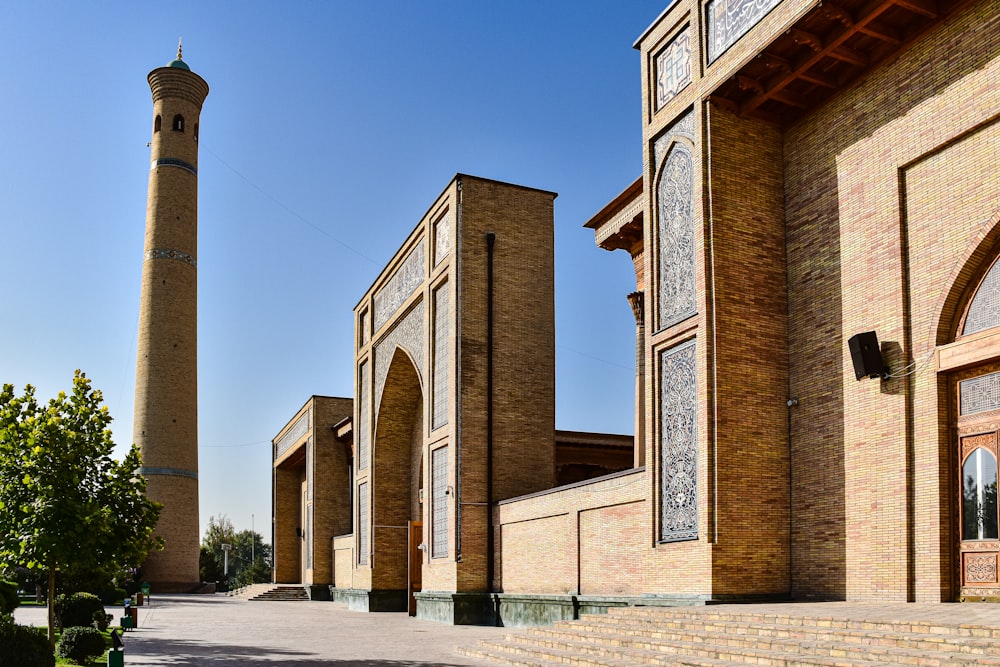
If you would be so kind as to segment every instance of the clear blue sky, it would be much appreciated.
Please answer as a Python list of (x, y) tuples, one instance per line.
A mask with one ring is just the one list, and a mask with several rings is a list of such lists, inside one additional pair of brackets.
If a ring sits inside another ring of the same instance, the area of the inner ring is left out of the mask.
[(81, 368), (104, 393), (120, 448), (131, 443), (136, 341), (152, 108), (146, 74), (173, 59), (182, 35), (185, 61), (212, 87), (201, 117), (199, 180), (199, 343), (200, 501), (202, 530), (209, 515), (227, 514), (239, 530), (251, 525), (270, 539), (270, 440), (310, 395), (352, 395), (352, 308), (452, 176), (459, 172), (556, 191), (557, 428), (632, 433), (635, 325), (625, 297), (635, 286), (628, 254), (600, 250), (582, 224), (642, 173), (640, 57), (631, 44), (667, 6), (668, 0), (460, 2), (456, 1), (202, 2), (6, 2), (0, 23), (0, 302), (0, 383), (34, 384), (45, 399), (70, 386), (74, 369)]

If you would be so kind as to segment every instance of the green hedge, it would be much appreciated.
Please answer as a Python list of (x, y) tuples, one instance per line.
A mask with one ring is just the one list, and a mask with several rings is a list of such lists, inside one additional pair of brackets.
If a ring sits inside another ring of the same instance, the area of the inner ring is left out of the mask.
[(70, 628), (76, 626), (89, 626), (95, 621), (95, 612), (104, 613), (104, 606), (98, 597), (90, 593), (79, 592), (68, 595), (61, 595), (56, 598), (55, 611), (58, 628)]
[(0, 614), (11, 614), (15, 608), (21, 604), (17, 594), (18, 587), (17, 583), (0, 579)]
[(13, 622), (13, 616), (0, 614), (0, 667), (54, 667), (55, 659), (49, 647), (45, 630), (17, 625)]
[(105, 653), (106, 649), (104, 637), (100, 631), (93, 627), (83, 627), (75, 626), (65, 628), (56, 647), (56, 653), (59, 657), (68, 658), (76, 662), (87, 662)]

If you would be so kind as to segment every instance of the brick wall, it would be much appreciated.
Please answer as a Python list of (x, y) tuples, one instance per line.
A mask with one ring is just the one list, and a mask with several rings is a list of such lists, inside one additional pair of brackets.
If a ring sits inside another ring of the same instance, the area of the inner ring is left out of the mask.
[(952, 489), (946, 381), (925, 364), (908, 380), (855, 382), (845, 340), (858, 331), (876, 330), (892, 368), (925, 359), (937, 343), (945, 343), (956, 303), (947, 294), (961, 290), (970, 270), (963, 267), (996, 223), (997, 180), (997, 118), (1000, 100), (995, 83), (1000, 67), (1000, 20), (996, 2), (979, 2), (945, 22), (908, 50), (790, 130), (785, 140), (788, 242), (791, 388), (801, 403), (792, 413), (793, 461), (793, 556), (796, 594), (801, 597), (846, 597), (851, 599), (934, 600), (951, 598), (950, 494)]
[(605, 595), (637, 593), (637, 584), (642, 578), (643, 554), (648, 548), (649, 520), (646, 503), (647, 479), (645, 471), (638, 469), (502, 502), (496, 507), (494, 515), (500, 536), (497, 542), (499, 591), (505, 593)]

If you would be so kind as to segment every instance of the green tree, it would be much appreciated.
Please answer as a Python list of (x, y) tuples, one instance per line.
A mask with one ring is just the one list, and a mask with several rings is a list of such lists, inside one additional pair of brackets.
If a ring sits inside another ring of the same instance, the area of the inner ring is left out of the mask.
[(112, 419), (99, 391), (91, 388), (90, 380), (78, 370), (74, 374), (72, 394), (61, 392), (44, 406), (36, 400), (34, 387), (27, 385), (23, 396), (15, 396), (13, 385), (5, 384), (0, 392), (0, 565), (25, 567), (47, 573), (49, 609), (49, 643), (54, 644), (54, 608), (56, 572), (74, 575), (102, 573), (111, 574), (142, 564), (151, 549), (161, 546), (153, 534), (161, 506), (145, 497), (145, 479), (139, 474), (140, 456), (134, 444), (122, 462), (112, 458), (114, 446), (109, 427)]
[[(264, 543), (261, 534), (250, 530), (236, 531), (231, 520), (223, 513), (218, 519), (211, 515), (202, 543), (202, 550), (213, 555), (215, 562), (215, 570), (219, 577), (218, 582), (230, 586), (241, 586), (253, 583), (262, 583), (271, 581), (271, 548), (269, 544)], [(223, 545), (228, 543), (231, 547), (228, 558), (228, 576), (223, 575), (225, 560)], [(207, 566), (207, 561), (203, 560), (202, 565), (207, 574), (212, 569)]]

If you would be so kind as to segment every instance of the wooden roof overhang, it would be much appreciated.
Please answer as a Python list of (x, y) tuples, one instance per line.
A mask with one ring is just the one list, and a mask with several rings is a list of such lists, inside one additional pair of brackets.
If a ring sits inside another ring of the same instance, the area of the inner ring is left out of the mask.
[(716, 105), (741, 116), (758, 118), (787, 125), (847, 87), (874, 67), (890, 58), (971, 0), (837, 0), (833, 2), (823, 1), (775, 39), (717, 88), (708, 98)]

